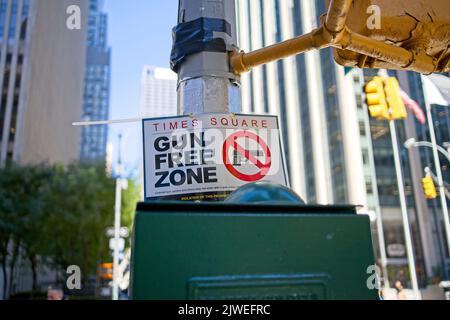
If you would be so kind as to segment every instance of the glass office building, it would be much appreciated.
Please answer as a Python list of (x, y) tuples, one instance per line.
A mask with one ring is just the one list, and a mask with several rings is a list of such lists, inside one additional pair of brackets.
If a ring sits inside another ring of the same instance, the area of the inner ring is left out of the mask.
[[(107, 120), (109, 116), (110, 86), (111, 68), (110, 62), (111, 56), (111, 51), (107, 43), (107, 15), (102, 12), (103, 0), (89, 0), (89, 10), (87, 36), (87, 51), (84, 90), (83, 120), (90, 121)], [(106, 157), (106, 150), (108, 134), (108, 126), (90, 126), (82, 128), (81, 137), (81, 159), (85, 161), (105, 161)]]
[[(381, 208), (383, 232), (387, 256), (389, 278), (390, 282), (408, 273), (404, 236), (390, 132), (388, 123), (369, 119), (366, 107), (363, 86), (379, 71), (348, 69), (334, 63), (332, 49), (318, 50), (261, 66), (242, 76), (242, 110), (247, 113), (269, 113), (279, 115), (291, 185), (308, 203), (333, 204), (349, 203), (363, 206), (360, 213), (371, 213), (373, 224), (374, 249), (379, 259), (380, 252), (375, 214), (377, 207)], [(431, 282), (438, 276), (445, 279), (448, 266), (448, 258), (445, 253), (445, 243), (439, 204), (424, 200), (421, 183), (424, 165), (432, 167), (432, 155), (429, 150), (419, 150), (416, 157), (402, 146), (403, 141), (415, 135), (418, 140), (429, 140), (427, 125), (420, 125), (411, 114), (407, 121), (397, 121), (400, 154), (419, 281), (422, 287)], [(320, 22), (320, 16), (326, 12), (325, 0), (302, 1), (266, 0), (253, 1), (241, 0), (236, 2), (238, 13), (239, 47), (246, 52), (306, 33), (317, 27)], [(402, 88), (424, 107), (422, 86), (419, 74), (403, 72), (391, 72), (392, 76), (398, 77)], [(440, 144), (450, 139), (449, 133), (450, 127), (448, 111), (444, 108), (437, 107), (433, 109)], [(450, 178), (449, 171), (444, 165), (445, 176)]]

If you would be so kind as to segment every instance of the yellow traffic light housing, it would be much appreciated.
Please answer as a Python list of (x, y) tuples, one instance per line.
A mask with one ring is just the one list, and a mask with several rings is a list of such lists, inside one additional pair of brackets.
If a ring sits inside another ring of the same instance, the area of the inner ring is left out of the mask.
[(384, 88), (387, 100), (390, 110), (390, 116), (391, 120), (406, 119), (407, 117), (407, 111), (400, 92), (400, 87), (398, 81), (395, 77), (392, 77), (384, 79), (385, 88)]
[(398, 81), (395, 77), (384, 77), (376, 76), (365, 86), (366, 100), (371, 117), (381, 120), (392, 120), (407, 119), (407, 111), (401, 95), (400, 87)]
[[(335, 47), (334, 53), (336, 62), (344, 66), (353, 67), (384, 69), (410, 70), (428, 74), (432, 72), (445, 72), (450, 70), (450, 53), (449, 49), (450, 39), (448, 35), (450, 22), (449, 7), (449, 0), (442, 0), (352, 0), (347, 12), (346, 27), (363, 40), (358, 46), (351, 46)], [(338, 4), (344, 1), (327, 1)], [(432, 66), (430, 70), (425, 70), (428, 66)]]
[(390, 120), (389, 106), (388, 105), (386, 95), (385, 95), (383, 78), (377, 76), (372, 79), (365, 87), (366, 99), (369, 110), (371, 117), (375, 118), (379, 120)]
[(232, 70), (236, 75), (246, 72), (259, 65), (267, 63), (315, 49), (319, 50), (330, 47), (334, 48), (335, 61), (343, 66), (364, 68), (410, 70), (426, 74), (450, 71), (450, 37), (448, 37), (450, 18), (448, 11), (448, 0), (327, 0), (328, 11), (321, 16), (321, 26), (306, 34), (247, 53), (238, 51), (231, 53), (230, 60)]
[(106, 280), (112, 280), (113, 278), (113, 263), (103, 263), (98, 265), (98, 275), (101, 279)]
[(426, 177), (422, 179), (422, 184), (424, 192), (425, 198), (430, 200), (433, 199), (437, 198), (437, 192), (435, 187), (434, 182), (431, 176), (426, 176)]

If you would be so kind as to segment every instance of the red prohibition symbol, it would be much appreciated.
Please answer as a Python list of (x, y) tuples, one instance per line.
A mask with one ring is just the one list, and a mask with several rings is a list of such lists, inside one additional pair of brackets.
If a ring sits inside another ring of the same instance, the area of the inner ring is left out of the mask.
[[(237, 178), (243, 181), (249, 182), (253, 182), (258, 181), (264, 178), (268, 173), (270, 169), (271, 165), (271, 153), (269, 148), (265, 142), (256, 134), (248, 131), (240, 131), (233, 134), (226, 139), (223, 146), (223, 162), (230, 173)], [(228, 158), (229, 150), (231, 149), (236, 151), (240, 154), (256, 167), (259, 171), (258, 173), (250, 175), (238, 171), (236, 168)], [(262, 162), (255, 157), (250, 151), (245, 149), (237, 143), (237, 139), (244, 138), (253, 140), (257, 142), (260, 147), (263, 151), (265, 156), (265, 160), (266, 161)]]

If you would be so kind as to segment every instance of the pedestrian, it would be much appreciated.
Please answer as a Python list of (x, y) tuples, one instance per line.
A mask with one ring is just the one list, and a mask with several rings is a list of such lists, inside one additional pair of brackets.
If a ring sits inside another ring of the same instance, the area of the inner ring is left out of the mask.
[(50, 286), (47, 291), (47, 300), (64, 300), (64, 294), (63, 290), (54, 288)]
[(407, 300), (406, 294), (402, 283), (401, 281), (397, 280), (395, 283), (395, 288), (397, 291), (397, 300)]

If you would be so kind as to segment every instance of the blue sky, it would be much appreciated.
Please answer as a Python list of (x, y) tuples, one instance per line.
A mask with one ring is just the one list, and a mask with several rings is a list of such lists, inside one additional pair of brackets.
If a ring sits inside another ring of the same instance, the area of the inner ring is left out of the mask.
[[(177, 23), (178, 0), (133, 0), (129, 1), (119, 0), (106, 0), (104, 10), (108, 15), (109, 22), (108, 27), (108, 36), (109, 44), (112, 50), (112, 66), (110, 119), (134, 118), (139, 116), (140, 94), (140, 80), (142, 68), (146, 64), (162, 67), (169, 67), (170, 52), (172, 43), (171, 30)], [(114, 143), (114, 159), (117, 160), (117, 133), (122, 132), (124, 137), (122, 154), (126, 171), (131, 172), (140, 168), (141, 164), (141, 152), (142, 144), (139, 132), (140, 128), (139, 124), (110, 125), (110, 141)]]

